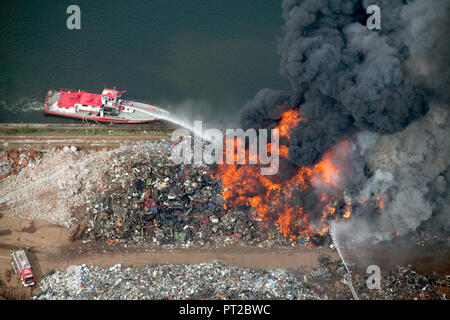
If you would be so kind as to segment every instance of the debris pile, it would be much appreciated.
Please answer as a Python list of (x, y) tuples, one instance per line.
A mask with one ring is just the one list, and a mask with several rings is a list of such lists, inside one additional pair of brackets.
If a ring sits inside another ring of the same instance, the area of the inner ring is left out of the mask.
[(42, 153), (32, 148), (30, 149), (24, 149), (20, 148), (16, 149), (6, 149), (0, 148), (0, 179), (3, 179), (11, 175), (17, 174), (19, 171), (28, 166), (32, 168), (38, 164), (39, 164)]
[(401, 241), (405, 241), (410, 243), (414, 243), (419, 246), (428, 246), (433, 245), (437, 243), (445, 243), (448, 247), (450, 244), (450, 225), (444, 223), (438, 224), (438, 225), (431, 220), (424, 221), (413, 233), (402, 237)]
[(148, 150), (143, 149), (131, 154), (126, 153), (114, 155), (110, 164), (100, 172), (96, 190), (90, 202), (83, 206), (85, 212), (83, 225), (78, 231), (81, 238), (87, 240), (101, 240), (113, 243), (144, 242), (150, 239), (152, 243), (164, 244), (177, 241), (184, 242), (192, 240), (194, 232), (198, 231), (200, 239), (208, 236), (219, 222), (224, 213), (222, 209), (223, 203), (220, 194), (220, 184), (211, 178), (207, 167), (200, 165), (174, 165), (170, 158), (171, 143), (162, 141)]
[[(129, 153), (118, 153), (113, 155), (111, 162), (98, 173), (97, 186), (90, 199), (86, 204), (78, 208), (80, 224), (73, 237), (87, 241), (100, 241), (112, 244), (139, 244), (171, 246), (221, 246), (233, 243), (267, 246), (282, 245), (291, 245), (290, 240), (282, 235), (275, 225), (262, 226), (254, 218), (253, 211), (249, 208), (240, 208), (236, 210), (225, 210), (221, 183), (211, 177), (210, 168), (205, 165), (183, 164), (176, 165), (171, 161), (170, 152), (173, 144), (163, 140), (148, 148), (141, 148)], [(302, 238), (296, 244), (308, 245), (310, 238)]]
[(103, 269), (99, 267), (75, 266), (71, 266), (65, 271), (57, 271), (45, 277), (41, 282), (42, 294), (33, 298), (44, 300), (77, 299), (121, 300), (136, 299), (237, 299), (241, 300), (258, 299), (296, 299), (303, 300), (320, 299), (317, 295), (306, 287), (298, 276), (293, 273), (281, 269), (271, 270), (260, 270), (244, 269), (226, 265), (217, 261), (211, 263), (194, 265), (167, 265), (148, 267), (140, 269), (134, 268), (124, 268), (120, 265)]
[[(88, 241), (103, 241), (111, 244), (122, 243), (161, 245), (202, 246), (206, 245), (219, 246), (234, 243), (257, 244), (261, 246), (288, 245), (293, 244), (279, 232), (277, 225), (266, 225), (262, 228), (259, 221), (255, 220), (252, 208), (238, 208), (234, 210), (225, 210), (220, 182), (211, 177), (210, 169), (207, 165), (174, 164), (171, 159), (172, 142), (162, 139), (161, 140), (121, 147), (113, 150), (96, 152), (85, 150), (80, 151), (75, 147), (66, 147), (61, 150), (52, 150), (44, 154), (42, 160), (34, 169), (26, 168), (17, 174), (0, 181), (0, 197), (8, 197), (8, 204), (14, 214), (27, 218), (42, 219), (67, 227), (73, 234), (73, 238)], [(298, 240), (297, 245), (307, 245), (315, 239), (305, 237)]]
[(90, 162), (97, 160), (105, 153), (94, 154), (88, 151), (79, 152), (76, 147), (71, 146), (60, 150), (53, 149), (48, 152), (43, 153), (41, 158), (33, 168), (28, 166), (15, 175), (11, 175), (5, 179), (0, 180), (0, 198), (6, 201), (14, 215), (26, 218), (46, 220), (70, 229), (75, 227), (77, 222), (72, 215), (72, 208), (85, 201), (85, 193), (81, 192), (82, 188), (89, 191), (90, 185), (95, 178), (94, 173), (96, 169)]
[[(385, 272), (381, 270), (380, 285), (380, 289), (369, 289), (366, 282), (369, 275), (363, 272), (355, 271), (355, 264), (349, 264), (348, 266), (352, 273), (352, 282), (361, 300), (411, 300), (448, 299), (450, 292), (450, 280), (449, 276), (444, 277), (435, 275), (426, 275), (422, 274), (416, 269), (411, 266), (397, 266), (395, 270)], [(352, 295), (347, 285), (343, 282), (346, 271), (341, 261), (332, 259), (330, 256), (323, 255), (319, 260), (320, 266), (314, 269), (304, 280), (319, 296), (324, 297), (325, 295), (331, 299), (337, 299), (342, 300), (353, 299)]]
[(361, 293), (361, 298), (366, 299), (384, 299), (389, 300), (393, 299), (412, 300), (427, 300), (434, 299), (447, 300), (450, 295), (450, 279), (448, 276), (444, 278), (439, 278), (435, 275), (423, 275), (415, 268), (410, 265), (405, 266), (397, 266), (396, 270), (388, 272), (382, 272), (381, 277), (381, 285), (379, 290), (375, 289), (368, 289), (366, 283), (367, 275), (362, 275), (356, 274), (353, 278), (353, 282), (357, 291)]

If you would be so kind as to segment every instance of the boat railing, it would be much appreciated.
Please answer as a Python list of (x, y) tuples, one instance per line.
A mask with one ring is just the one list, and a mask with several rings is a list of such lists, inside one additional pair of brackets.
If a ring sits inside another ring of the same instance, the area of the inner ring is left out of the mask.
[(127, 97), (126, 99), (122, 98), (121, 97), (122, 103), (123, 104), (128, 105), (132, 105), (134, 101), (135, 102), (140, 103), (152, 106), (162, 110), (166, 111), (170, 113), (168, 109), (167, 111), (167, 108), (163, 108), (158, 105), (144, 101), (139, 99), (129, 98)]
[(134, 102), (149, 104), (148, 102), (143, 101), (139, 99), (137, 99), (128, 97), (126, 98), (119, 98), (123, 101), (121, 102), (124, 103), (130, 104)]

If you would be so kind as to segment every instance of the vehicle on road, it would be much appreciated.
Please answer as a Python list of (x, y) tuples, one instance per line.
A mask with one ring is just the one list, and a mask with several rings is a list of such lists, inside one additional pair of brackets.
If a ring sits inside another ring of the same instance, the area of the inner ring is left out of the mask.
[(11, 261), (13, 268), (15, 272), (20, 274), (20, 279), (22, 283), (25, 287), (32, 286), (35, 284), (34, 277), (33, 273), (31, 269), (31, 266), (24, 250), (18, 250), (20, 251), (11, 252)]

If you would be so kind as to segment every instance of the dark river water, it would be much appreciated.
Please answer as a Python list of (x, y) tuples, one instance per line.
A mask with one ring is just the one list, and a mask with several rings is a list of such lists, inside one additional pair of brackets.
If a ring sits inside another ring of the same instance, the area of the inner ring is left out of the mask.
[[(115, 87), (128, 90), (126, 96), (154, 103), (206, 119), (237, 119), (240, 108), (260, 89), (266, 87), (284, 89), (289, 85), (280, 76), (277, 38), (282, 35), (281, 1), (273, 0), (208, 0), (94, 1), (25, 1), (16, 0), (0, 2), (0, 122), (47, 122), (69, 123), (78, 121), (58, 117), (44, 116), (42, 109), (43, 100), (48, 89), (71, 88), (101, 93), (103, 87)], [(66, 26), (67, 15), (66, 10), (70, 4), (77, 4), (81, 10), (81, 30), (69, 30)]]

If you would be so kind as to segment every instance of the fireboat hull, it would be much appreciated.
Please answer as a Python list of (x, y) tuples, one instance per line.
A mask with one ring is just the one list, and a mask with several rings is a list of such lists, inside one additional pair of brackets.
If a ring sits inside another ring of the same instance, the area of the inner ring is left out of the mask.
[(161, 119), (157, 119), (139, 120), (133, 120), (121, 119), (113, 117), (98, 117), (92, 116), (90, 117), (79, 115), (74, 114), (74, 115), (62, 113), (54, 111), (52, 111), (44, 110), (44, 113), (50, 115), (66, 117), (79, 119), (81, 120), (85, 120), (101, 122), (114, 123), (130, 123), (135, 124), (153, 122), (161, 121)]
[(111, 123), (129, 123), (134, 124), (145, 123), (164, 120), (171, 114), (158, 106), (129, 99), (121, 99), (121, 93), (126, 91), (120, 92), (114, 89), (104, 89), (102, 94), (94, 94), (78, 90), (66, 89), (62, 89), (58, 91), (51, 89), (47, 93), (44, 105), (44, 113), (49, 115), (66, 117), (78, 119), (85, 121), (93, 121)]

